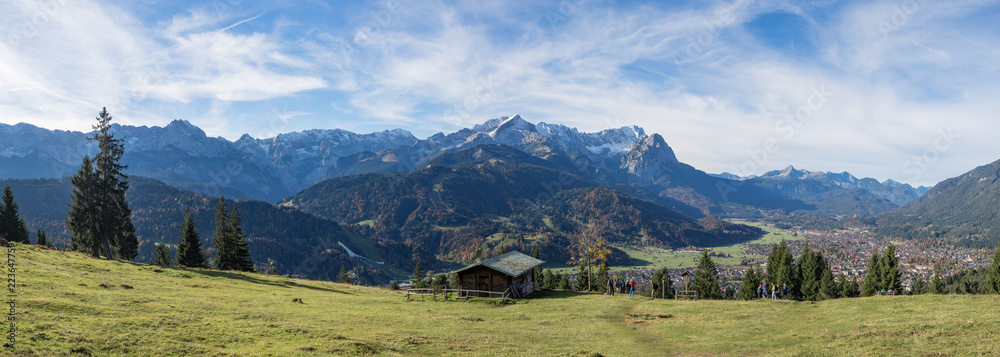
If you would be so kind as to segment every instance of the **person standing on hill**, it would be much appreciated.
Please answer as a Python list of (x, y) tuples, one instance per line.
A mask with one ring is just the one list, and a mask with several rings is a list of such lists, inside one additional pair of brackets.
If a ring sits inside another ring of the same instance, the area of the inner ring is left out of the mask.
[(609, 276), (607, 280), (608, 293), (606, 294), (609, 295), (614, 296), (615, 292), (615, 279), (613, 276)]
[(635, 289), (635, 283), (634, 279), (633, 279), (628, 282), (629, 298), (634, 297)]

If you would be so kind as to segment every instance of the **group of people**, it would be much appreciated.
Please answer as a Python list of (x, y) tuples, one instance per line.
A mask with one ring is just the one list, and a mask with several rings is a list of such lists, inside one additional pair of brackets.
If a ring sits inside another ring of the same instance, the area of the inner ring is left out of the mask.
[(757, 290), (757, 294), (759, 298), (767, 299), (769, 296), (772, 300), (776, 300), (786, 295), (788, 290), (787, 283), (780, 286), (775, 283), (769, 283), (765, 281), (758, 286)]
[(634, 297), (637, 285), (634, 279), (627, 280), (623, 278), (619, 278), (609, 277), (607, 283), (608, 291), (607, 295), (614, 295), (616, 291), (620, 292), (622, 294), (628, 293), (629, 297)]

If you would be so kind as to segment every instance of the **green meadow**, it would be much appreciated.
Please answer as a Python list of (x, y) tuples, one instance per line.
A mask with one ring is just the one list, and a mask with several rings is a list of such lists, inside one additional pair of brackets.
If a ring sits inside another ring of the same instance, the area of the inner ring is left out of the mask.
[(20, 246), (17, 253), (17, 281), (18, 337), (16, 349), (2, 349), (5, 355), (29, 356), (132, 355), (285, 356), (366, 355), (413, 356), (593, 356), (739, 355), (743, 356), (862, 355), (936, 356), (994, 354), (1000, 341), (1000, 296), (910, 296), (846, 299), (812, 303), (654, 300), (557, 291), (537, 293), (533, 298), (500, 305), (480, 301), (406, 300), (400, 291), (253, 274), (172, 268), (94, 259), (79, 253)]

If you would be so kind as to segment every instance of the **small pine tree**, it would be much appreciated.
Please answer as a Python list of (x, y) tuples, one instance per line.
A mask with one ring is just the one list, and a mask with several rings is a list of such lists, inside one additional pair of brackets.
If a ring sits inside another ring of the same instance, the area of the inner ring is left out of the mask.
[(926, 293), (925, 283), (924, 283), (923, 279), (920, 278), (916, 278), (913, 283), (912, 285), (911, 294), (914, 295), (920, 295)]
[(709, 255), (707, 250), (704, 250), (695, 270), (695, 274), (694, 289), (697, 293), (699, 299), (721, 299), (721, 289), (718, 283), (717, 270), (716, 266)]
[(461, 285), (461, 283), (458, 274), (454, 273), (450, 273), (449, 275), (448, 273), (448, 287), (452, 289), (459, 289)]
[(418, 260), (415, 265), (414, 271), (411, 280), (414, 284), (423, 281), (423, 272), (420, 266), (420, 262)]
[(52, 242), (47, 236), (47, 234), (44, 228), (38, 228), (36, 231), (36, 242), (35, 244), (39, 246), (52, 247)]
[(835, 299), (841, 297), (841, 292), (832, 274), (832, 271), (828, 265), (826, 265), (824, 260), (824, 266), (823, 271), (820, 282), (820, 291), (823, 299)]
[(992, 262), (989, 268), (988, 277), (986, 284), (987, 286), (987, 292), (993, 294), (1000, 294), (1000, 243), (994, 253)]
[(602, 293), (607, 293), (608, 289), (607, 284), (609, 279), (607, 262), (603, 261), (594, 279), (593, 286), (597, 292)]
[(756, 299), (758, 295), (756, 290), (762, 281), (761, 277), (757, 270), (752, 266), (744, 275), (742, 282), (737, 294), (737, 299), (747, 301)]
[(197, 226), (191, 213), (189, 208), (185, 210), (185, 218), (181, 225), (179, 232), (180, 240), (177, 246), (176, 265), (181, 267), (208, 268), (206, 256), (201, 246), (201, 239), (197, 231)]
[(431, 286), (436, 289), (443, 289), (447, 288), (448, 282), (448, 278), (446, 274), (437, 274), (434, 278), (431, 283)]
[(171, 254), (170, 248), (166, 244), (158, 243), (157, 242), (154, 261), (154, 265), (165, 266), (171, 266), (174, 259)]
[(18, 205), (14, 198), (13, 193), (9, 185), (6, 185), (3, 191), (2, 198), (2, 202), (0, 202), (0, 238), (3, 238), (10, 242), (17, 242), (25, 244), (30, 244), (30, 234), (24, 219), (20, 215), (18, 211)]
[(576, 285), (576, 291), (587, 291), (590, 286), (589, 271), (588, 267), (584, 265), (579, 265), (579, 271), (577, 276)]
[(945, 294), (944, 286), (941, 280), (940, 275), (940, 267), (936, 266), (930, 285), (930, 294)]
[(556, 288), (557, 281), (551, 270), (552, 269), (545, 269), (543, 273), (542, 285), (541, 288), (547, 290), (552, 290)]
[(390, 290), (399, 290), (400, 288), (400, 286), (397, 280), (392, 280), (392, 281), (389, 287)]
[(882, 275), (880, 269), (882, 265), (880, 261), (880, 257), (879, 253), (876, 249), (872, 254), (870, 259), (861, 290), (861, 296), (867, 297), (868, 296), (873, 296), (878, 292), (882, 285), (880, 281)]
[(566, 274), (558, 274), (558, 282), (556, 285), (556, 289), (561, 290), (568, 290), (570, 289), (570, 285), (568, 277)]
[(341, 283), (350, 284), (350, 278), (345, 266), (343, 264), (340, 269), (340, 271), (338, 275), (338, 281)]

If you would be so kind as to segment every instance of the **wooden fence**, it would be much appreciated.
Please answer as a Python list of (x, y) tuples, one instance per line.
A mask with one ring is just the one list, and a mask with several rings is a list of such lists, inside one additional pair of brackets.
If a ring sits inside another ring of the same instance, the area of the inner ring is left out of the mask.
[(436, 299), (440, 295), (446, 300), (450, 298), (455, 299), (481, 298), (494, 299), (506, 299), (514, 297), (513, 296), (511, 287), (502, 292), (492, 291), (457, 289), (429, 288), (409, 288), (405, 289), (406, 295), (406, 299), (409, 300), (411, 295), (420, 296), (431, 296)]

